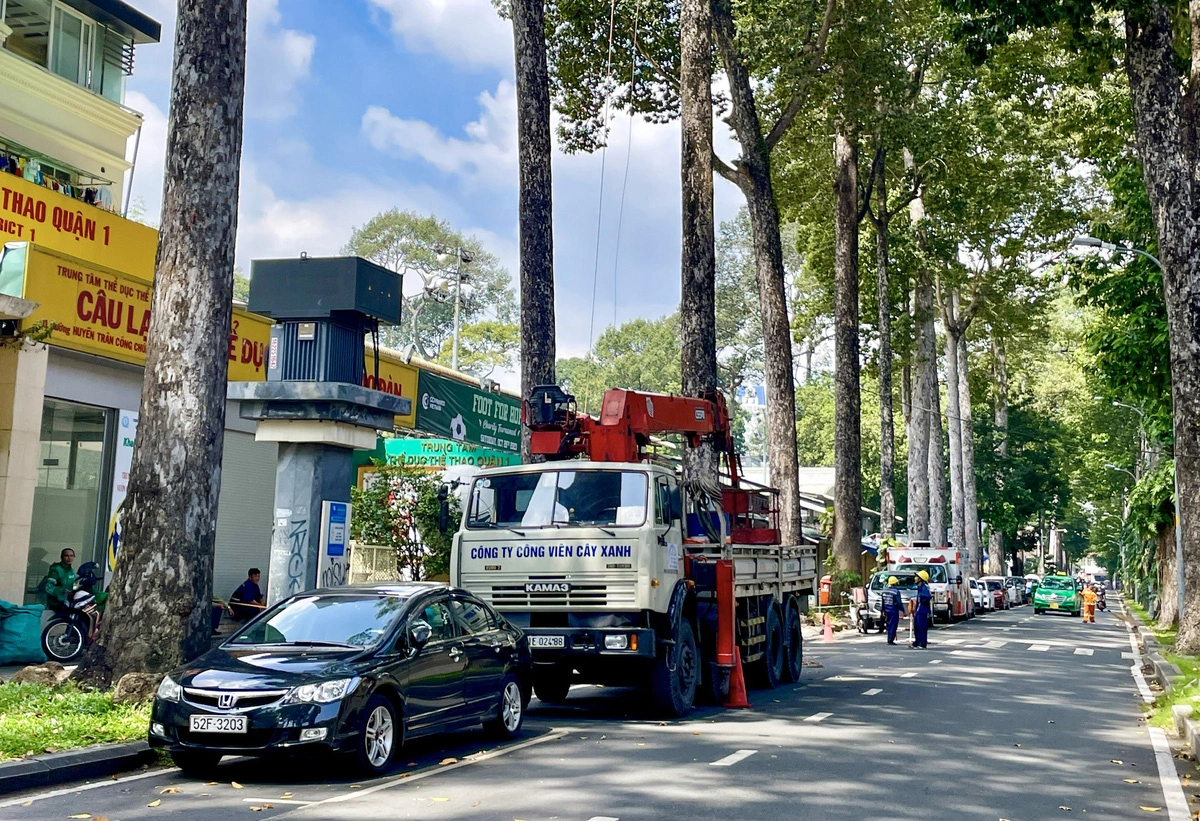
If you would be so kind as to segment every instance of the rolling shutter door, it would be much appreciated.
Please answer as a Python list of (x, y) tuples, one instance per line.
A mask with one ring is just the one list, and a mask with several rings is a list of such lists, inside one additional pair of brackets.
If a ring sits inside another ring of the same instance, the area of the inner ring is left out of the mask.
[(269, 564), (277, 455), (277, 443), (255, 442), (254, 435), (227, 429), (225, 433), (221, 488), (219, 496), (215, 552), (214, 595), (224, 600), (243, 582), (250, 567), (259, 567), (263, 574), (260, 584), (265, 594), (269, 583)]

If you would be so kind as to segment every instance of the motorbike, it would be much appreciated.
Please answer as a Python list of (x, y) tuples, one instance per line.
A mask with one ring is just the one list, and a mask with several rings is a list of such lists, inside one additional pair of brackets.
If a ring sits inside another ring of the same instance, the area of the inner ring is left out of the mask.
[(48, 658), (63, 664), (76, 660), (97, 636), (106, 594), (95, 589), (99, 580), (99, 565), (93, 561), (80, 567), (75, 584), (67, 596), (66, 604), (48, 623), (42, 632), (41, 641), (43, 650)]
[(1097, 585), (1093, 587), (1098, 596), (1096, 606), (1099, 611), (1107, 611), (1106, 600), (1106, 596), (1104, 587)]

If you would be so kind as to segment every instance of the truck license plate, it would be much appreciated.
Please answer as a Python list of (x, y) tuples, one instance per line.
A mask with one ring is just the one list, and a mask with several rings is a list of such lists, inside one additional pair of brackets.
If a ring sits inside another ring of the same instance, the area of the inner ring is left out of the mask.
[(196, 733), (230, 733), (243, 734), (247, 733), (247, 716), (191, 715), (190, 720), (190, 731)]
[(1059, 604), (1057, 603), (1049, 603), (1049, 608), (1055, 610), (1059, 609)]
[(565, 637), (560, 635), (551, 635), (549, 636), (529, 636), (529, 644), (531, 648), (558, 648), (560, 649), (565, 647)]

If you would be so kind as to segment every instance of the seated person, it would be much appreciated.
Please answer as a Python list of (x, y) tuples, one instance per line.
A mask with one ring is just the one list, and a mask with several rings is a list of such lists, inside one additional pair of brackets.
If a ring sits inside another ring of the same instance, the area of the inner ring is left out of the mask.
[(230, 612), (233, 618), (243, 621), (251, 619), (263, 610), (265, 606), (264, 598), (258, 583), (261, 575), (259, 568), (249, 568), (248, 577), (234, 592), (230, 598)]

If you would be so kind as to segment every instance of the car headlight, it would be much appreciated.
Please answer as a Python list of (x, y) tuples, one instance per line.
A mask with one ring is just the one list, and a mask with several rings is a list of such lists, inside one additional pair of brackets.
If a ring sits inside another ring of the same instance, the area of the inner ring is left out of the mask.
[(285, 699), (285, 704), (308, 703), (330, 703), (340, 700), (353, 691), (361, 680), (357, 677), (353, 677), (315, 684), (302, 685), (293, 689)]
[(173, 680), (170, 676), (164, 676), (156, 693), (156, 698), (166, 701), (178, 702), (181, 698), (182, 689), (180, 685)]

